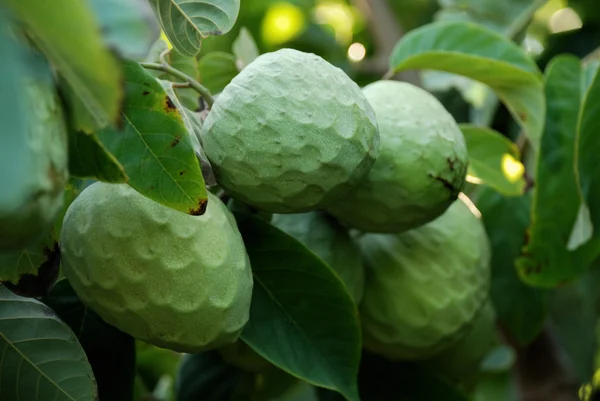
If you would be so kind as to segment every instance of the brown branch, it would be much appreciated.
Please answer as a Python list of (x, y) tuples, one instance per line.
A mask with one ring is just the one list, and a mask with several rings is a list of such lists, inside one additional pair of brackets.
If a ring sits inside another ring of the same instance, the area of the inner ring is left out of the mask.
[(420, 86), (421, 84), (419, 74), (415, 71), (404, 71), (397, 74), (388, 74), (389, 67), (388, 62), (390, 56), (396, 44), (404, 35), (404, 31), (395, 17), (394, 13), (387, 0), (352, 0), (353, 4), (366, 16), (369, 30), (375, 42), (376, 48), (376, 52), (374, 56), (358, 64), (357, 68), (362, 71), (376, 74), (380, 76), (386, 76), (387, 80), (393, 78), (405, 81)]
[(507, 342), (511, 344), (517, 352), (516, 376), (522, 401), (579, 401), (577, 380), (561, 360), (557, 344), (547, 328), (531, 343), (524, 347), (519, 345), (506, 331), (501, 329)]

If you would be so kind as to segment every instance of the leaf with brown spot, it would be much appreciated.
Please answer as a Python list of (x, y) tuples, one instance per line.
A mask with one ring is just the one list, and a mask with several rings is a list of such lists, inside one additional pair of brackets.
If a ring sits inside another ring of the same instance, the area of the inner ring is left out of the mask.
[[(107, 128), (97, 133), (99, 140), (120, 162), (129, 178), (128, 184), (142, 194), (164, 205), (185, 213), (198, 210), (198, 205), (207, 201), (207, 196), (205, 184), (192, 142), (192, 138), (177, 108), (168, 112), (164, 109), (166, 102), (175, 107), (173, 103), (165, 100), (168, 96), (159, 82), (135, 61), (123, 61), (126, 82), (123, 115), (125, 123), (121, 130)], [(144, 88), (149, 88), (149, 95), (143, 95)], [(185, 177), (180, 175), (179, 171), (186, 171)], [(174, 141), (178, 141), (176, 146), (171, 146)]]
[(177, 112), (177, 108), (175, 106), (173, 102), (169, 96), (165, 96), (165, 109), (164, 107), (165, 112), (169, 113), (170, 112)]

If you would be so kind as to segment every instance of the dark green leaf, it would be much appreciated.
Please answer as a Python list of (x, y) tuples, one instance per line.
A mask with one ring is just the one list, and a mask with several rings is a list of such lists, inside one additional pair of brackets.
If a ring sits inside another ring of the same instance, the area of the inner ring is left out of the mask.
[(443, 378), (433, 375), (425, 369), (413, 363), (403, 363), (393, 362), (365, 351), (362, 358), (359, 377), (359, 382), (361, 401), (431, 401), (435, 400), (452, 401), (469, 401), (468, 397)]
[(237, 19), (240, 8), (240, 0), (148, 0), (167, 37), (177, 51), (187, 56), (194, 57), (200, 50), (202, 39), (212, 35), (222, 35), (230, 31)]
[(64, 0), (49, 1), (43, 0), (6, 0), (5, 3), (24, 21), (28, 33), (42, 51), (54, 65), (67, 84), (68, 101), (71, 106), (75, 128), (88, 132), (117, 123), (122, 95), (121, 80), (122, 76), (119, 64), (103, 43), (99, 27), (92, 10), (87, 2)]
[(97, 382), (98, 391), (100, 400), (121, 401), (132, 401), (133, 387), (135, 372), (135, 356), (134, 339), (130, 336), (107, 324), (94, 312), (82, 304), (66, 279), (61, 279), (52, 289), (43, 302), (50, 307), (73, 330), (85, 352), (90, 363)]
[(31, 245), (19, 251), (12, 252), (0, 253), (0, 282), (4, 281), (6, 286), (14, 292), (22, 296), (35, 297), (44, 296), (50, 288), (55, 282), (58, 277), (60, 264), (60, 253), (55, 234), (50, 232), (40, 240), (37, 244)]
[(44, 401), (51, 399), (57, 401), (97, 401), (97, 390), (92, 370), (83, 349), (71, 329), (54, 314), (52, 310), (37, 300), (17, 296), (0, 284), (0, 347), (3, 351), (0, 355), (0, 400), (11, 400)]
[(560, 348), (564, 350), (570, 360), (573, 370), (576, 374), (579, 381), (584, 382), (590, 380), (595, 370), (598, 345), (596, 321), (600, 311), (600, 298), (598, 290), (600, 286), (600, 266), (597, 262), (593, 267), (584, 273), (578, 280), (571, 284), (557, 289), (553, 295), (550, 305), (550, 316), (551, 328), (555, 331)]
[(255, 60), (260, 54), (256, 43), (250, 32), (247, 28), (243, 27), (240, 30), (238, 37), (234, 41), (232, 47), (233, 52), (237, 59), (237, 63), (236, 64), (239, 70), (241, 70), (247, 66)]
[[(545, 88), (548, 110), (546, 117), (545, 131), (542, 140), (536, 168), (535, 193), (533, 200), (531, 226), (529, 232), (529, 240), (517, 263), (521, 276), (528, 282), (534, 285), (552, 287), (574, 279), (591, 264), (600, 249), (598, 241), (592, 241), (574, 250), (568, 250), (572, 230), (577, 218), (580, 202), (575, 173), (573, 169), (576, 150), (576, 136), (581, 94), (581, 69), (579, 60), (572, 56), (560, 56), (552, 61), (546, 71)], [(593, 150), (587, 147), (584, 153)]]
[(138, 60), (142, 60), (147, 54), (152, 44), (160, 37), (160, 27), (149, 6), (145, 0), (91, 0), (90, 4), (99, 23), (105, 43), (110, 47), (117, 50), (120, 55)]
[(500, 374), (487, 376), (479, 382), (473, 396), (473, 401), (521, 401), (521, 399), (513, 373), (507, 372)]
[(514, 337), (520, 344), (526, 344), (535, 339), (543, 327), (547, 312), (546, 298), (547, 292), (541, 289), (531, 287), (522, 282), (517, 273), (515, 262), (526, 239), (526, 231), (529, 225), (531, 197), (529, 193), (521, 197), (504, 197), (491, 189), (483, 187), (476, 200), (477, 206), (482, 214), (483, 220), (492, 248), (492, 278), (491, 295), (498, 318), (508, 333)]
[(118, 161), (104, 146), (98, 139), (95, 134), (87, 134), (71, 129), (69, 131), (69, 171), (72, 176), (83, 178), (93, 178), (103, 182), (120, 183), (127, 182), (128, 179), (123, 167)]
[(128, 184), (142, 194), (160, 203), (185, 213), (197, 215), (204, 213), (207, 200), (206, 188), (192, 144), (190, 135), (185, 126), (181, 115), (158, 81), (144, 70), (136, 61), (124, 61), (126, 95), (123, 112), (123, 128), (118, 132), (110, 127), (98, 132), (98, 138), (124, 167), (129, 179)]
[(517, 146), (503, 135), (491, 129), (462, 123), (460, 126), (466, 140), (469, 156), (469, 167), (468, 174), (501, 193), (510, 196), (517, 196), (523, 194), (525, 187), (525, 182), (523, 178), (524, 168), (520, 161), (520, 153)]
[(544, 123), (545, 108), (542, 83), (539, 70), (533, 60), (517, 45), (501, 35), (495, 32), (473, 23), (461, 22), (437, 22), (415, 29), (404, 36), (397, 44), (390, 58), (390, 69), (396, 72), (408, 69), (427, 69), (444, 71), (465, 76), (490, 86), (525, 130), (534, 148), (538, 148)]
[(356, 380), (360, 358), (361, 336), (356, 307), (350, 296), (333, 271), (299, 242), (260, 218), (239, 212), (236, 216), (251, 261), (255, 283), (249, 321), (242, 333), (242, 339), (259, 354), (283, 370), (310, 383), (338, 391), (351, 401), (358, 400)]
[(224, 89), (239, 72), (236, 63), (236, 59), (234, 55), (227, 53), (218, 51), (209, 53), (201, 58), (198, 65), (199, 70), (200, 82), (205, 86), (213, 93), (219, 93)]
[[(592, 68), (586, 70), (587, 72), (596, 71), (594, 78), (590, 80), (591, 74), (584, 74), (584, 79), (582, 83), (583, 89), (583, 104), (579, 118), (579, 128), (575, 145), (576, 151), (576, 157), (577, 175), (580, 185), (582, 209), (588, 209), (594, 236), (596, 238), (600, 238), (600, 205), (597, 200), (600, 199), (600, 169), (598, 169), (598, 164), (596, 155), (600, 150), (600, 138), (598, 135), (598, 127), (600, 123), (600, 75), (596, 69)], [(589, 87), (585, 86), (589, 81)]]

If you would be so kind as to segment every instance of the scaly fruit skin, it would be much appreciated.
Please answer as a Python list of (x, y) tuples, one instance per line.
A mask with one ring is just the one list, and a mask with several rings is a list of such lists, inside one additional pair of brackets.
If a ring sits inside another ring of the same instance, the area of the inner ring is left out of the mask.
[(234, 78), (218, 97), (205, 121), (201, 138), (203, 147), (215, 173), (216, 180), (231, 196), (262, 210), (275, 213), (298, 213), (323, 208), (339, 199), (366, 176), (378, 155), (379, 136), (374, 112), (358, 86), (341, 70), (318, 56), (291, 49), (282, 49), (259, 57)]
[(496, 314), (491, 299), (488, 299), (483, 305), (477, 314), (469, 324), (469, 329), (461, 339), (456, 343), (443, 351), (429, 360), (424, 361), (423, 365), (436, 373), (441, 375), (458, 383), (469, 388), (475, 385), (481, 374), (480, 365), (486, 355), (492, 348), (498, 339), (495, 329)]
[(490, 282), (490, 244), (482, 223), (472, 212), (463, 200), (459, 199), (440, 217), (427, 225), (399, 234), (364, 234), (360, 241), (366, 268), (366, 278), (365, 291), (360, 309), (363, 326), (363, 339), (365, 348), (392, 359), (405, 360), (419, 360), (429, 358), (445, 349), (461, 338), (488, 295)]
[(418, 227), (439, 217), (456, 199), (465, 184), (468, 162), (468, 155), (464, 136), (453, 117), (433, 95), (408, 83), (393, 81), (379, 81), (364, 87), (363, 92), (375, 111), (380, 133), (380, 153), (367, 178), (350, 194), (327, 209), (346, 225), (366, 232), (397, 233)]
[[(50, 232), (55, 218), (63, 206), (63, 191), (69, 177), (68, 168), (67, 134), (63, 110), (51, 79), (32, 78), (24, 83), (23, 88), (26, 94), (28, 115), (27, 151), (25, 155), (21, 154), (18, 162), (28, 164), (18, 190), (1, 199), (7, 202), (0, 201), (0, 251), (11, 251), (20, 250), (30, 245), (34, 245)], [(3, 133), (3, 135), (12, 135), (16, 133)]]
[(83, 191), (69, 207), (66, 213), (61, 234), (61, 253), (64, 273), (81, 300), (107, 322), (136, 338), (164, 348), (192, 353), (219, 347), (236, 341), (248, 320), (253, 284), (249, 260), (234, 218), (223, 203), (210, 192), (206, 212), (201, 216), (190, 216), (149, 200), (125, 184), (94, 183)]
[(288, 234), (294, 237), (331, 267), (340, 277), (356, 303), (361, 301), (364, 289), (364, 268), (362, 264), (359, 247), (350, 236), (347, 230), (340, 226), (333, 218), (322, 212), (315, 211), (299, 214), (273, 215), (271, 223)]

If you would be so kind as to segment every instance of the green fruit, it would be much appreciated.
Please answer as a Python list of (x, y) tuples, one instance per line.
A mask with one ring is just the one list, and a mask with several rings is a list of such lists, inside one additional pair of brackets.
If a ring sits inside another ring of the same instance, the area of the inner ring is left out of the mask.
[(365, 87), (363, 91), (375, 111), (380, 133), (380, 153), (367, 178), (350, 194), (327, 209), (346, 225), (367, 232), (396, 233), (417, 227), (433, 220), (442, 214), (457, 197), (465, 185), (468, 157), (465, 139), (454, 118), (432, 94), (408, 83), (393, 81), (379, 81)]
[(364, 271), (359, 248), (350, 236), (347, 230), (342, 227), (331, 217), (322, 212), (315, 212), (299, 214), (274, 215), (271, 223), (288, 234), (294, 237), (324, 261), (339, 275), (355, 302), (359, 303), (362, 298), (364, 287)]
[(315, 55), (291, 49), (283, 49), (278, 51), (261, 55), (234, 78), (218, 97), (205, 121), (201, 138), (203, 147), (214, 170), (217, 181), (231, 196), (264, 211), (276, 213), (297, 213), (323, 208), (339, 199), (367, 175), (378, 154), (379, 136), (374, 112), (359, 87), (341, 70)]
[(476, 316), (469, 324), (469, 329), (465, 334), (457, 343), (446, 349), (431, 359), (423, 362), (423, 365), (435, 372), (443, 376), (470, 388), (476, 383), (481, 373), (480, 365), (497, 340), (495, 321), (496, 315), (491, 300), (488, 299), (484, 304)]
[(83, 191), (68, 208), (64, 219), (61, 237), (62, 262), (65, 275), (82, 301), (108, 323), (137, 338), (163, 348), (192, 353), (222, 346), (236, 341), (248, 320), (253, 283), (249, 260), (234, 218), (223, 203), (210, 192), (206, 212), (200, 216), (192, 216), (179, 212), (146, 198), (125, 184), (94, 183)]
[(476, 207), (461, 198), (451, 205), (445, 213), (437, 219), (421, 227), (399, 234), (364, 234), (360, 241), (366, 268), (365, 291), (360, 311), (363, 328), (364, 347), (391, 359), (416, 360), (429, 358), (447, 348), (463, 336), (472, 320), (488, 296), (490, 281), (490, 244), (481, 220), (470, 209)]
[[(63, 205), (63, 191), (69, 177), (68, 168), (67, 134), (62, 106), (56, 92), (52, 80), (31, 77), (24, 82), (23, 88), (26, 99), (27, 121), (28, 131), (23, 144), (25, 148), (14, 162), (20, 166), (13, 166), (7, 173), (17, 171), (18, 177), (7, 177), (9, 189), (5, 188), (6, 192), (0, 196), (0, 251), (9, 251), (20, 250), (30, 245), (34, 245), (50, 232), (55, 219)], [(20, 135), (20, 133), (7, 132), (2, 135)], [(7, 182), (3, 179), (3, 185)]]

